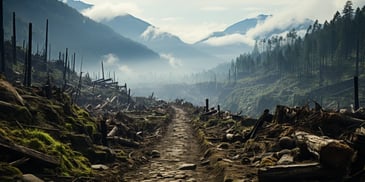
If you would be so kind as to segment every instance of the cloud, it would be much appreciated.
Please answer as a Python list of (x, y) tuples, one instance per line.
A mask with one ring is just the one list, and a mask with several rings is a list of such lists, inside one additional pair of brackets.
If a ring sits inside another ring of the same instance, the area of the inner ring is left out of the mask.
[(220, 37), (214, 37), (209, 39), (203, 42), (206, 44), (213, 46), (224, 46), (229, 45), (242, 43), (247, 44), (251, 46), (253, 46), (255, 42), (253, 39), (245, 35), (240, 34), (236, 33), (238, 34), (232, 34)]
[(139, 7), (136, 4), (132, 3), (127, 3), (117, 2), (113, 3), (111, 2), (105, 1), (105, 3), (95, 5), (90, 8), (83, 10), (82, 13), (85, 16), (87, 16), (96, 21), (107, 20), (109, 20), (117, 16), (119, 16), (124, 15), (128, 13), (133, 14), (135, 15), (140, 13), (141, 11)]
[(207, 6), (209, 7), (204, 7), (200, 9), (203, 11), (209, 11), (218, 12), (225, 11), (228, 9), (226, 7), (218, 6)]
[(119, 62), (119, 58), (115, 55), (111, 53), (108, 54), (103, 56), (102, 55), (102, 59), (105, 65), (108, 66), (113, 66)]
[(132, 75), (134, 72), (131, 68), (126, 65), (119, 65), (118, 70), (122, 72), (122, 74), (128, 75)]
[(178, 68), (182, 66), (182, 62), (176, 58), (171, 54), (161, 54), (160, 56), (165, 59), (168, 60), (170, 66), (174, 68)]
[(153, 26), (149, 26), (141, 35), (141, 39), (142, 38), (145, 40), (152, 40), (157, 38), (162, 35), (168, 36), (171, 35), (167, 33), (158, 28)]

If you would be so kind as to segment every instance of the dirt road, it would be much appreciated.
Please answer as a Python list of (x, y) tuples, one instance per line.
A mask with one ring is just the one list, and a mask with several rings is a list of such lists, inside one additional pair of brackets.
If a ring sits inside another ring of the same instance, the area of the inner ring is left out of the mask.
[(159, 153), (160, 157), (152, 158), (148, 164), (143, 165), (138, 169), (125, 174), (124, 177), (125, 181), (138, 182), (142, 181), (147, 182), (182, 181), (180, 182), (206, 181), (210, 178), (207, 172), (207, 167), (202, 165), (200, 160), (202, 151), (189, 119), (186, 114), (181, 108), (173, 107), (176, 111), (176, 115), (168, 127), (166, 134), (161, 140), (153, 149), (155, 153)]

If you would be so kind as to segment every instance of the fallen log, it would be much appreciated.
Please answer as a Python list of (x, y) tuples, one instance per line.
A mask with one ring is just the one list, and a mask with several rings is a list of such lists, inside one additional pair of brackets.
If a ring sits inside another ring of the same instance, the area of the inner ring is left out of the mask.
[(1, 151), (8, 151), (9, 155), (11, 153), (17, 153), (22, 156), (24, 156), (35, 162), (44, 166), (45, 167), (58, 167), (60, 164), (60, 160), (56, 157), (48, 155), (33, 149), (31, 149), (27, 147), (15, 144), (10, 145), (8, 144), (0, 143), (0, 147)]
[(137, 142), (127, 139), (119, 137), (107, 137), (107, 139), (117, 143), (124, 146), (134, 148), (139, 148), (140, 146), (141, 145)]
[(299, 164), (285, 165), (269, 166), (262, 168), (258, 169), (258, 178), (260, 182), (283, 181), (293, 181), (297, 180), (302, 181), (328, 181), (335, 180), (342, 181), (339, 179), (344, 178), (342, 174), (330, 169), (322, 167), (319, 163), (308, 163), (306, 164)]
[(349, 146), (345, 143), (339, 140), (321, 137), (304, 132), (299, 131), (294, 134), (298, 142), (304, 143), (308, 150), (310, 152), (316, 156), (319, 160), (322, 166), (334, 169), (340, 169), (346, 172), (352, 160), (354, 154), (354, 150)]

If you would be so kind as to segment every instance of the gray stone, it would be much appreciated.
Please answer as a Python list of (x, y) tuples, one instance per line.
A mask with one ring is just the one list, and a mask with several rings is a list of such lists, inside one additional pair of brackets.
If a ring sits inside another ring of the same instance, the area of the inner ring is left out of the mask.
[(22, 181), (27, 182), (44, 182), (43, 180), (39, 178), (32, 174), (23, 174), (22, 179)]
[(96, 165), (92, 165), (91, 168), (97, 170), (105, 170), (109, 169), (109, 167), (105, 165), (101, 164), (94, 164)]
[(200, 163), (202, 164), (200, 165), (205, 166), (210, 164), (210, 160), (205, 160)]
[(177, 169), (182, 170), (195, 170), (197, 166), (195, 165), (197, 164), (184, 164), (178, 167), (180, 168)]
[(159, 158), (161, 154), (160, 153), (160, 152), (156, 150), (152, 150), (151, 153), (151, 157), (154, 158)]

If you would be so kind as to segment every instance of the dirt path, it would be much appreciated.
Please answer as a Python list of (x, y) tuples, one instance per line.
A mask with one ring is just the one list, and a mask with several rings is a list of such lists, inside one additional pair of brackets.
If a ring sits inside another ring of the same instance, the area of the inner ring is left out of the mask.
[[(207, 181), (208, 176), (205, 167), (201, 165), (200, 159), (201, 155), (200, 147), (198, 140), (194, 134), (194, 129), (193, 129), (189, 119), (181, 108), (174, 107), (176, 113), (175, 117), (168, 127), (165, 137), (160, 140), (162, 141), (153, 148), (160, 152), (160, 157), (151, 159), (149, 163), (141, 166), (138, 170), (126, 173), (124, 177), (125, 181), (139, 181), (151, 182), (176, 181), (186, 182), (201, 181)], [(178, 169), (184, 165), (194, 168), (196, 164), (196, 169), (187, 169), (188, 170)]]

